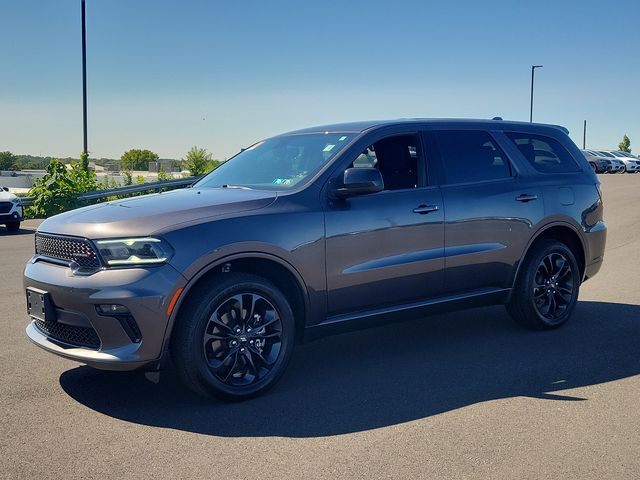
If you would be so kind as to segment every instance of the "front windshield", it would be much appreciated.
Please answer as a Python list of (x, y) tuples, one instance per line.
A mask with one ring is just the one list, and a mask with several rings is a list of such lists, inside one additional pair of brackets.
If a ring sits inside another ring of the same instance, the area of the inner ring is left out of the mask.
[(615, 156), (607, 152), (601, 151), (597, 152), (599, 153), (603, 156), (611, 158), (615, 158)]
[(302, 185), (343, 149), (356, 134), (352, 133), (315, 133), (311, 134), (295, 134), (275, 137), (256, 143), (221, 165), (193, 186), (199, 188), (228, 187), (242, 187), (255, 189), (284, 190)]

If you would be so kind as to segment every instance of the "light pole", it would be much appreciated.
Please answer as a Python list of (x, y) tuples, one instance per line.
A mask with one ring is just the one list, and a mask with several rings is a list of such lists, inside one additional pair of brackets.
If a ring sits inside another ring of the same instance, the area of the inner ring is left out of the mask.
[(534, 90), (534, 79), (535, 69), (537, 68), (541, 68), (544, 66), (540, 65), (532, 65), (531, 68), (531, 84), (530, 105), (530, 124), (532, 121), (533, 106)]
[(86, 69), (86, 43), (85, 0), (81, 0), (81, 11), (82, 33), (82, 71), (83, 93), (83, 153), (88, 155), (87, 128), (87, 92)]

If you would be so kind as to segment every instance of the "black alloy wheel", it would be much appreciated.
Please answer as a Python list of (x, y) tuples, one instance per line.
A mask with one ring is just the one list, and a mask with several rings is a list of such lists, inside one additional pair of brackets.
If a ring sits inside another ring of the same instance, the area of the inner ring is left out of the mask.
[(202, 282), (190, 292), (179, 312), (171, 339), (171, 354), (178, 373), (185, 384), (196, 392), (206, 396), (223, 398), (229, 400), (242, 400), (261, 394), (276, 383), (286, 368), (293, 350), (295, 338), (295, 320), (288, 300), (276, 286), (269, 281), (255, 275), (240, 273), (223, 273)]
[(573, 300), (573, 294), (574, 288), (572, 271), (570, 262), (560, 253), (556, 252), (552, 252), (544, 257), (540, 262), (535, 274), (533, 287), (534, 303), (539, 314), (553, 322), (560, 317), (561, 317)]
[(558, 328), (570, 318), (578, 298), (581, 279), (581, 273), (573, 252), (567, 245), (556, 240), (548, 239), (535, 243), (527, 254), (519, 271), (510, 300), (505, 307), (512, 318), (525, 327), (536, 329), (547, 329)]
[(203, 347), (208, 366), (214, 375), (222, 382), (231, 386), (249, 385), (260, 380), (270, 373), (282, 349), (282, 323), (279, 313), (269, 300), (256, 293), (244, 292), (224, 299), (211, 315), (203, 335)]

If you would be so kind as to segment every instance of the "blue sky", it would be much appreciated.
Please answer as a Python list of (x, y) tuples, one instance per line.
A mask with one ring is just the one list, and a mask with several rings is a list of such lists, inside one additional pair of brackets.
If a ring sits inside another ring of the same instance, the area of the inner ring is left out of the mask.
[[(208, 148), (216, 158), (224, 158), (263, 137), (306, 126), (343, 121), (407, 117), (471, 117), (528, 120), (531, 64), (545, 65), (536, 72), (534, 121), (566, 125), (577, 144), (582, 144), (582, 121), (588, 120), (587, 147), (615, 148), (624, 133), (630, 136), (634, 153), (640, 152), (640, 1), (421, 1), (269, 1), (87, 0), (89, 123), (90, 156), (117, 158), (128, 148), (149, 148), (165, 158), (181, 158), (192, 145)], [(80, 16), (80, 0), (0, 0), (0, 150), (54, 156), (76, 156), (82, 150)]]

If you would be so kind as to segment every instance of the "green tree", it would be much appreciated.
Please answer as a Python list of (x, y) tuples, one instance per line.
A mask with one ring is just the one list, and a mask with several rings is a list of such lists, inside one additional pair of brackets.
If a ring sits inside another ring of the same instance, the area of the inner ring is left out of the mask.
[(172, 174), (167, 172), (162, 168), (160, 168), (160, 169), (158, 172), (158, 181), (163, 181), (172, 180), (173, 178)]
[(189, 171), (192, 176), (199, 176), (209, 172), (215, 168), (217, 162), (212, 160), (212, 154), (205, 149), (194, 146), (188, 152), (185, 159), (183, 159), (183, 168)]
[(133, 181), (132, 178), (132, 174), (130, 170), (124, 170), (122, 171), (123, 177), (123, 181), (125, 186), (127, 186), (132, 185)]
[(89, 159), (88, 153), (84, 152), (83, 151), (80, 155), (80, 167), (83, 171), (88, 172), (89, 170), (89, 162), (88, 157)]
[(121, 169), (126, 171), (137, 170), (148, 170), (149, 162), (158, 160), (159, 156), (155, 153), (146, 149), (132, 149), (123, 153), (121, 157)]
[(618, 147), (620, 151), (624, 152), (631, 153), (631, 149), (630, 147), (631, 143), (629, 137), (625, 134), (623, 137), (622, 141), (620, 142)]
[(16, 158), (11, 152), (7, 151), (2, 151), (4, 152), (0, 152), (0, 170), (17, 170)]
[(46, 174), (35, 182), (28, 195), (34, 198), (34, 203), (28, 213), (33, 216), (46, 217), (80, 206), (80, 203), (77, 198), (80, 194), (97, 189), (97, 184), (95, 172), (88, 172), (83, 170), (79, 163), (72, 162), (69, 169), (61, 160), (54, 159), (49, 163)]

